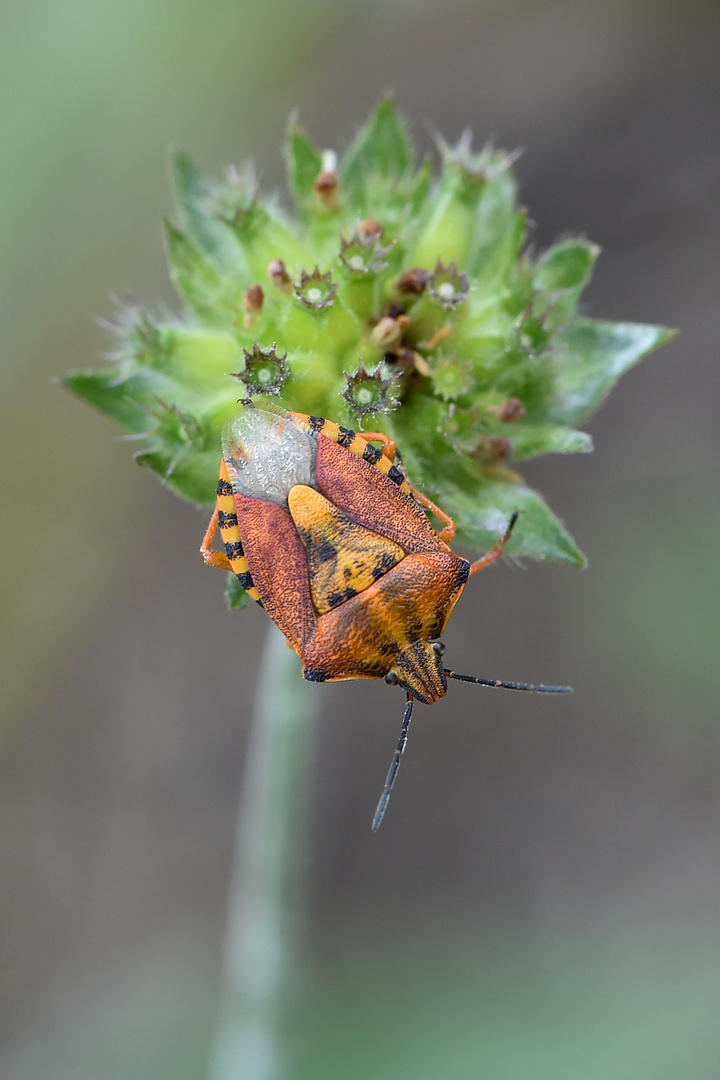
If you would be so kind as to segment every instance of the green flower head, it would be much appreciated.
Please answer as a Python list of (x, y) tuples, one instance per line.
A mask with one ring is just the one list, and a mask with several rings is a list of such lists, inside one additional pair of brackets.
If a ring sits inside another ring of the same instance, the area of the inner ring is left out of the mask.
[(179, 494), (198, 503), (212, 504), (221, 452), (220, 434), (240, 395), (276, 394), (291, 409), (386, 433), (397, 443), (410, 479), (456, 519), (460, 543), (485, 551), (497, 541), (513, 510), (522, 511), (509, 548), (511, 553), (583, 564), (583, 555), (541, 496), (526, 486), (518, 469), (523, 460), (545, 452), (590, 451), (591, 437), (576, 429), (602, 401), (622, 373), (672, 334), (662, 327), (601, 321), (576, 314), (599, 249), (581, 237), (563, 240), (537, 256), (526, 249), (527, 215), (517, 202), (511, 155), (488, 147), (474, 154), (467, 133), (454, 148), (440, 141), (440, 173), (436, 178), (430, 160), (417, 165), (408, 133), (391, 100), (385, 98), (341, 158), (316, 149), (294, 122), (289, 127), (285, 148), (293, 215), (274, 198), (264, 196), (252, 171), (232, 168), (220, 182), (209, 180), (181, 153), (172, 161), (178, 213), (166, 229), (170, 272), (183, 308), (177, 317), (156, 316), (135, 304), (123, 310), (114, 331), (119, 341), (106, 370), (68, 375), (65, 384), (146, 441), (138, 457)]

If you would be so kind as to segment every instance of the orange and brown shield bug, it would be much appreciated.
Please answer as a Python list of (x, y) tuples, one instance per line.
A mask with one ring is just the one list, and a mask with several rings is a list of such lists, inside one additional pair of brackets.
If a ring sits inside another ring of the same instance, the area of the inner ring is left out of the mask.
[[(395, 443), (381, 432), (359, 433), (322, 418), (288, 411), (272, 403), (247, 401), (225, 427), (216, 506), (201, 549), (207, 563), (235, 573), (244, 589), (265, 609), (302, 661), (303, 678), (319, 682), (379, 677), (406, 690), (406, 702), (401, 735), (372, 824), (375, 831), (382, 821), (404, 748), (415, 699), (430, 705), (447, 693), (447, 678), (526, 691), (567, 692), (570, 688), (507, 682), (460, 675), (444, 667), (441, 635), (469, 577), (501, 558), (518, 514), (512, 515), (503, 538), (483, 557), (471, 563), (448, 548), (456, 530), (453, 521), (410, 483), (398, 461)], [(218, 528), (225, 552), (210, 550)], [(424, 510), (430, 510), (443, 524), (436, 532)]]

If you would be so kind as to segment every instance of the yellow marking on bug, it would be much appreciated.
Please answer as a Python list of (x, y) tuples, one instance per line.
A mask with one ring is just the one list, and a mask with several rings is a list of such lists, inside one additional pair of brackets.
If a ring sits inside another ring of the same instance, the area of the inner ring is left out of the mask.
[(242, 551), (242, 544), (239, 529), (237, 523), (235, 502), (231, 490), (229, 476), (225, 460), (221, 459), (219, 479), (227, 484), (226, 492), (217, 494), (217, 505), (218, 513), (235, 520), (223, 525), (223, 517), (220, 518), (219, 529), (225, 550), (233, 572), (238, 576), (242, 585), (254, 601), (260, 602), (261, 598), (256, 588), (249, 583), (251, 576), (247, 562)]
[(315, 489), (302, 485), (295, 485), (288, 495), (288, 507), (307, 552), (311, 595), (317, 611), (324, 614), (366, 589), (405, 557), (403, 549), (396, 543), (352, 522)]

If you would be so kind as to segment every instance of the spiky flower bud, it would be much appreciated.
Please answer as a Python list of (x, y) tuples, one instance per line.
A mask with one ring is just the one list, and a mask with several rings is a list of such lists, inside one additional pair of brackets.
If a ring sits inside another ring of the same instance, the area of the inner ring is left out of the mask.
[(434, 385), (436, 393), (445, 401), (455, 401), (466, 393), (471, 384), (471, 377), (468, 364), (459, 359), (456, 353), (445, 358), (441, 353), (430, 369), (430, 376)]
[(300, 279), (293, 287), (295, 297), (306, 307), (317, 310), (329, 307), (337, 295), (337, 286), (333, 283), (331, 270), (322, 275), (317, 265), (311, 275), (302, 269)]
[(341, 395), (358, 421), (365, 415), (388, 412), (397, 407), (399, 402), (388, 393), (398, 376), (383, 377), (381, 364), (369, 373), (360, 360), (355, 374), (344, 372), (347, 386)]
[(444, 267), (441, 260), (438, 260), (434, 271), (428, 280), (428, 286), (430, 293), (437, 303), (448, 309), (453, 310), (466, 300), (468, 295), (469, 283), (467, 275), (458, 270), (456, 260)]
[(410, 477), (457, 520), (459, 541), (482, 550), (494, 544), (513, 510), (522, 511), (511, 544), (511, 552), (580, 564), (584, 559), (568, 533), (539, 495), (524, 484), (516, 463), (544, 452), (583, 452), (592, 448), (589, 436), (576, 429), (600, 403), (624, 371), (672, 334), (665, 328), (594, 320), (577, 314), (577, 306), (598, 254), (597, 246), (582, 238), (566, 238), (538, 255), (526, 249), (527, 214), (517, 204), (511, 156), (488, 147), (474, 154), (467, 132), (455, 147), (440, 142), (441, 174), (435, 182), (428, 160), (416, 168), (411, 143), (391, 101), (384, 100), (341, 158), (317, 150), (294, 123), (287, 132), (286, 159), (296, 218), (290, 217), (276, 200), (262, 196), (253, 170), (230, 169), (219, 183), (204, 177), (183, 154), (173, 160), (178, 219), (166, 227), (170, 270), (184, 309), (179, 318), (153, 317), (134, 303), (122, 312), (114, 329), (118, 342), (106, 371), (68, 375), (66, 384), (146, 441), (140, 457), (177, 492), (197, 502), (213, 502), (223, 423), (236, 408), (238, 388), (229, 374), (234, 371), (248, 394), (278, 393), (289, 407), (340, 422), (381, 427), (399, 446)]
[(340, 260), (350, 272), (358, 274), (376, 273), (387, 266), (385, 259), (394, 246), (392, 243), (386, 247), (381, 247), (379, 243), (383, 230), (379, 223), (373, 221), (361, 222), (351, 239), (347, 240), (341, 235), (341, 245), (339, 255)]
[(258, 394), (279, 394), (288, 376), (287, 353), (282, 356), (277, 355), (277, 342), (269, 349), (262, 349), (258, 344), (254, 343), (251, 352), (243, 348), (244, 364), (243, 371), (230, 373), (244, 384), (247, 396), (251, 397)]

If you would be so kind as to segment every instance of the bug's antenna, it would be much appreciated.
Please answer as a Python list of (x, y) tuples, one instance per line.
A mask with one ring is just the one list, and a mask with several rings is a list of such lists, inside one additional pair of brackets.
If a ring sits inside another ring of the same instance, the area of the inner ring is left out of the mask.
[(535, 685), (523, 683), (488, 679), (456, 673), (445, 668), (445, 677), (491, 687), (497, 687), (523, 691), (550, 693), (572, 693), (574, 688), (567, 686), (551, 686), (540, 684)]
[(408, 691), (407, 696), (407, 702), (402, 724), (400, 736), (387, 776), (384, 788), (377, 806), (372, 823), (372, 831), (376, 832), (380, 827), (386, 811), (392, 789), (399, 769), (401, 757), (405, 750), (408, 738), (408, 731), (412, 714), (414, 698)]

